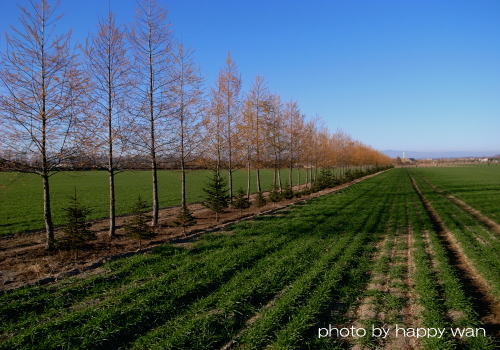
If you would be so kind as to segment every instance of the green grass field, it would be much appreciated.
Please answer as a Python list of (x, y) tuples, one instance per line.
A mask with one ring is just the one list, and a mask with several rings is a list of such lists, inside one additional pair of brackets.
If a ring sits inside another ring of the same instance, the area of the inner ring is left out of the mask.
[[(358, 341), (370, 348), (382, 347), (391, 348), (391, 338), (385, 340), (366, 337), (348, 342), (330, 337), (318, 338), (318, 327), (360, 325), (410, 326), (417, 324), (421, 327), (483, 327), (476, 305), (461, 277), (463, 273), (451, 258), (450, 252), (412, 184), (410, 176), (414, 170), (394, 169), (334, 194), (323, 196), (270, 215), (232, 225), (226, 234), (206, 234), (190, 247), (163, 246), (150, 253), (117, 260), (104, 266), (103, 272), (84, 278), (73, 277), (49, 285), (28, 287), (0, 294), (0, 349), (219, 349), (231, 341), (231, 349), (347, 349)], [(470, 259), (495, 290), (499, 287), (498, 245), (484, 246), (480, 258), (468, 242), (484, 233), (477, 230), (459, 231), (474, 219), (457, 211), (452, 203), (448, 204), (418, 180), (419, 187), (448, 225), (457, 222), (468, 223), (450, 227)], [(418, 349), (493, 349), (493, 335), (457, 339), (448, 332), (441, 338), (433, 337), (418, 339)], [(374, 310), (373, 316), (357, 313), (362, 304)], [(487, 264), (490, 272), (483, 269)]]
[[(35, 175), (16, 173), (0, 173), (0, 235), (44, 228), (41, 178)], [(107, 217), (108, 213), (108, 180), (106, 171), (75, 171), (58, 173), (51, 177), (51, 188), (53, 219), (55, 225), (60, 225), (62, 221), (63, 208), (67, 205), (70, 195), (76, 190), (80, 201), (92, 209), (91, 219)], [(127, 214), (131, 206), (140, 194), (146, 200), (151, 199), (151, 173), (147, 171), (126, 171), (119, 173), (116, 177), (116, 206), (117, 215)], [(178, 171), (164, 170), (159, 172), (159, 199), (161, 207), (176, 206), (180, 204), (180, 175)], [(187, 178), (187, 198), (189, 203), (202, 201), (204, 197), (203, 190), (211, 171), (203, 170), (188, 171)], [(240, 186), (246, 190), (246, 170), (239, 170), (234, 173), (234, 187), (236, 191)], [(261, 175), (263, 189), (269, 190), (272, 185), (273, 171), (269, 169), (263, 169)], [(252, 172), (251, 188), (254, 193), (256, 187), (255, 172)], [(282, 180), (287, 182), (289, 169), (282, 169)], [(305, 182), (305, 170), (301, 169), (301, 181)], [(297, 183), (297, 173), (295, 169), (293, 183)]]
[(476, 209), (500, 223), (500, 165), (485, 165), (483, 166), (455, 167), (451, 168), (447, 167), (422, 168), (412, 169), (412, 173), (417, 176), (421, 176), (440, 188), (463, 200)]

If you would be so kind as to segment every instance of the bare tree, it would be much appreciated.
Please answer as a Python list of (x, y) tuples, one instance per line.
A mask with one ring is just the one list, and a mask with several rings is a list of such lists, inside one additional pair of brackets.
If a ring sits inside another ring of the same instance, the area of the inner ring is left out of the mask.
[(201, 130), (201, 123), (200, 119), (203, 111), (203, 93), (201, 87), (202, 79), (195, 68), (192, 57), (192, 51), (186, 49), (180, 43), (172, 55), (172, 60), (171, 73), (172, 83), (168, 91), (168, 97), (170, 101), (171, 116), (175, 124), (173, 145), (180, 161), (181, 175), (181, 209), (185, 210), (187, 206), (186, 197), (186, 162), (192, 159), (202, 139)]
[[(205, 136), (204, 141), (206, 146), (205, 149), (205, 157), (211, 162), (215, 162), (215, 168), (217, 173), (219, 174), (221, 165), (223, 146), (223, 135), (224, 131), (223, 118), (223, 109), (222, 94), (219, 83), (215, 88), (211, 89), (210, 96), (210, 103), (203, 119), (203, 123), (205, 131)], [(213, 156), (215, 151), (215, 161)]]
[(134, 144), (140, 149), (146, 150), (149, 154), (152, 174), (152, 205), (153, 209), (152, 222), (153, 227), (158, 224), (159, 210), (158, 185), (158, 178), (157, 174), (158, 164), (157, 154), (164, 150), (167, 142), (162, 138), (168, 136), (163, 131), (168, 130), (167, 111), (168, 106), (165, 100), (165, 92), (170, 84), (168, 68), (169, 64), (168, 60), (171, 47), (169, 27), (166, 21), (166, 11), (159, 6), (156, 0), (140, 0), (137, 12), (137, 16), (135, 25), (131, 32), (130, 38), (134, 51), (134, 68), (135, 77), (134, 92), (135, 108), (133, 108), (135, 139)]
[(247, 176), (246, 193), (248, 200), (250, 196), (251, 184), (251, 170), (254, 141), (254, 130), (255, 120), (251, 101), (247, 97), (243, 103), (243, 105), (240, 123), (237, 125), (238, 135), (238, 139), (239, 141), (237, 145), (238, 152), (242, 155), (242, 160), (246, 163)]
[[(1, 109), (0, 130), (0, 144), (7, 154), (15, 155), (3, 160), (4, 167), (12, 170), (35, 173), (41, 176), (43, 188), (43, 201), (46, 236), (46, 249), (53, 250), (55, 241), (51, 210), (50, 187), (49, 177), (59, 168), (62, 163), (72, 155), (75, 148), (77, 118), (78, 104), (85, 90), (86, 82), (78, 69), (74, 55), (70, 47), (70, 32), (56, 37), (53, 33), (53, 28), (61, 17), (56, 15), (56, 9), (46, 0), (30, 1), (28, 8), (20, 7), (21, 13), (19, 18), (20, 28), (12, 28), (12, 34), (6, 34), (7, 49), (2, 56), (2, 68), (0, 72), (2, 87), (0, 98)], [(22, 154), (25, 160), (19, 161), (15, 158)]]
[(116, 228), (115, 219), (115, 199), (116, 149), (123, 150), (123, 120), (121, 116), (126, 110), (127, 93), (131, 82), (129, 78), (130, 65), (127, 57), (124, 32), (117, 27), (114, 17), (110, 10), (107, 17), (99, 22), (98, 32), (87, 39), (85, 50), (87, 68), (93, 84), (90, 97), (92, 107), (91, 112), (94, 119), (92, 125), (95, 131), (94, 135), (98, 142), (96, 146), (101, 147), (107, 147), (107, 167), (109, 182), (109, 236), (114, 237)]
[(284, 127), (283, 122), (283, 114), (281, 101), (279, 95), (271, 95), (269, 102), (269, 112), (267, 115), (265, 126), (265, 136), (266, 142), (270, 149), (270, 152), (273, 158), (273, 166), (274, 170), (273, 175), (273, 188), (278, 188), (282, 192), (281, 170), (280, 172), (281, 165), (282, 153), (284, 148), (283, 139), (284, 141), (283, 132)]
[(232, 203), (233, 195), (233, 162), (234, 130), (236, 126), (239, 107), (239, 96), (241, 88), (241, 79), (237, 70), (237, 68), (229, 53), (227, 54), (226, 60), (226, 64), (219, 76), (218, 84), (222, 95), (222, 108), (224, 112), (225, 126), (225, 142), (227, 150), (227, 165), (228, 175), (229, 199)]
[(284, 125), (285, 123), (284, 131), (287, 144), (287, 148), (289, 168), (289, 174), (288, 185), (293, 188), (293, 169), (298, 157), (297, 154), (298, 150), (297, 147), (300, 128), (299, 128), (301, 116), (298, 106), (296, 102), (289, 102), (285, 104), (284, 115)]
[(264, 135), (263, 130), (265, 113), (269, 111), (267, 101), (268, 103), (268, 93), (263, 77), (257, 76), (247, 98), (248, 102), (249, 113), (251, 114), (253, 122), (252, 138), (252, 142), (255, 153), (255, 158), (254, 162), (256, 170), (256, 177), (257, 193), (262, 191), (261, 185), (260, 170), (262, 164), (263, 137)]

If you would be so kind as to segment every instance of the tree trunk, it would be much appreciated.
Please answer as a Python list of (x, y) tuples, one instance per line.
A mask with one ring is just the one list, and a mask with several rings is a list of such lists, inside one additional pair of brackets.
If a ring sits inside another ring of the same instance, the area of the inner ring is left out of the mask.
[(221, 135), (220, 120), (220, 116), (218, 112), (217, 113), (217, 120), (216, 125), (217, 123), (216, 138), (216, 149), (217, 157), (216, 170), (218, 176), (220, 172), (221, 154)]
[(151, 155), (152, 182), (153, 208), (152, 222), (152, 226), (157, 226), (158, 224), (159, 209), (158, 190), (157, 168), (156, 155), (155, 133), (154, 112), (154, 96), (153, 92), (154, 87), (153, 70), (152, 45), (151, 38), (149, 38), (149, 84), (150, 122)]
[(274, 169), (273, 178), (273, 190), (277, 188), (277, 182), (278, 166), (279, 162), (278, 161), (278, 156), (276, 152), (275, 153)]
[(251, 181), (250, 176), (251, 178), (250, 165), (250, 155), (248, 150), (247, 159), (247, 199), (251, 198), (250, 197), (250, 185)]
[[(159, 209), (158, 192), (157, 166), (156, 157), (156, 153), (154, 147), (151, 150), (151, 163), (152, 177), (152, 181), (153, 209), (152, 222), (152, 226), (157, 226), (158, 224)], [(154, 141), (154, 124), (151, 124), (151, 134)], [(155, 142), (153, 141), (152, 144)]]
[[(228, 133), (227, 138), (228, 136), (228, 176), (229, 198), (231, 205), (233, 201), (233, 184), (232, 163), (232, 147), (231, 136), (232, 138), (231, 131), (231, 122), (229, 108), (228, 106), (227, 127)], [(229, 106), (229, 101), (228, 104)]]
[(258, 103), (257, 105), (256, 116), (255, 121), (256, 119), (256, 174), (257, 188), (257, 192), (261, 192), (261, 188), (260, 169), (260, 147), (259, 126), (259, 112)]
[(309, 174), (309, 188), (312, 188), (313, 178), (313, 167), (311, 163), (309, 170), (308, 168)]
[(186, 179), (185, 172), (185, 163), (183, 159), (181, 159), (181, 207), (184, 208), (187, 206), (186, 199), (186, 184), (185, 177)]
[(49, 177), (45, 170), (42, 176), (43, 186), (44, 215), (44, 217), (46, 232), (46, 249), (50, 251), (55, 248), (55, 244), (54, 231), (51, 212), (51, 202), (50, 198)]
[(55, 244), (54, 229), (52, 219), (49, 180), (46, 145), (47, 139), (47, 127), (46, 104), (46, 96), (45, 73), (45, 64), (44, 51), (42, 48), (42, 113), (41, 117), (42, 123), (42, 143), (41, 147), (42, 165), (43, 198), (44, 206), (44, 218), (46, 230), (46, 249), (50, 251), (55, 248)]
[[(181, 207), (184, 208), (186, 207), (186, 193), (185, 172), (185, 166), (184, 143), (184, 116), (183, 111), (184, 109), (182, 105), (181, 109), (180, 124), (180, 136), (181, 168)], [(182, 98), (182, 102), (181, 102), (183, 105), (183, 96)]]
[[(233, 185), (232, 172), (231, 166), (231, 162), (229, 159), (228, 172), (228, 176), (229, 182), (228, 180), (229, 186), (229, 196), (230, 204), (232, 204), (233, 200), (233, 188), (232, 190)], [(229, 157), (231, 157), (230, 155)]]
[(306, 187), (307, 187), (310, 181), (308, 180), (310, 180), (309, 177), (309, 164), (308, 164), (306, 169), (305, 180)]
[(116, 225), (115, 220), (115, 191), (114, 176), (113, 151), (113, 145), (112, 122), (112, 95), (111, 76), (111, 72), (110, 70), (111, 64), (108, 59), (108, 163), (109, 185), (109, 237), (111, 238), (115, 236)]
[(281, 173), (279, 167), (278, 170), (277, 176), (278, 180), (278, 184), (280, 193), (282, 192), (282, 188)]
[(256, 172), (257, 186), (257, 192), (261, 192), (261, 187), (260, 174), (260, 170), (257, 166)]
[(114, 171), (111, 165), (108, 170), (109, 176), (109, 217), (109, 237), (111, 238), (115, 236), (116, 227), (116, 223), (115, 202), (115, 196)]
[(273, 186), (272, 186), (274, 190), (276, 188), (277, 180), (277, 169), (275, 164), (273, 171)]

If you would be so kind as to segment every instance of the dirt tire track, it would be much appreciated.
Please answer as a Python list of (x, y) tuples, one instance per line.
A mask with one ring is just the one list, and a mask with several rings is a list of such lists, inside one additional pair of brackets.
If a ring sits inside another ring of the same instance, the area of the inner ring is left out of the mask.
[[(408, 288), (406, 294), (407, 298), (407, 302), (404, 313), (405, 317), (405, 322), (411, 327), (415, 328), (421, 325), (420, 315), (422, 311), (422, 307), (418, 303), (418, 299), (415, 290), (415, 282), (413, 277), (416, 273), (416, 265), (414, 259), (414, 249), (415, 251), (414, 242), (413, 231), (411, 227), (407, 227), (407, 264), (408, 268), (407, 271), (406, 284)], [(415, 338), (409, 338), (409, 345), (411, 349), (416, 349), (420, 348), (419, 340)]]
[[(379, 313), (376, 309), (375, 305), (373, 304), (374, 300), (374, 296), (363, 296), (351, 312), (348, 312), (348, 316), (353, 319), (352, 325), (355, 327), (363, 327), (363, 321), (367, 319), (373, 319), (379, 317)], [(389, 234), (385, 233), (383, 239), (376, 243), (376, 250), (372, 256), (372, 260), (375, 264), (386, 255), (384, 249), (387, 243), (392, 237), (389, 237)], [(372, 271), (370, 273), (370, 278), (365, 290), (381, 290), (384, 286), (385, 283), (380, 283), (381, 276), (380, 273)], [(355, 343), (355, 338), (347, 340), (353, 342), (351, 350), (360, 350), (364, 348), (360, 343)]]
[(435, 192), (443, 196), (462, 209), (468, 213), (485, 226), (491, 230), (497, 235), (500, 235), (500, 225), (495, 221), (484, 214), (480, 211), (471, 206), (464, 201), (453, 195), (449, 193), (447, 193), (443, 190), (429, 181), (429, 180), (423, 177), (422, 176), (422, 180), (428, 184)]
[[(402, 280), (406, 287), (406, 290), (403, 290), (391, 288), (390, 292), (396, 295), (402, 294), (400, 295), (406, 299), (403, 309), (402, 307), (400, 314), (402, 317), (402, 323), (407, 327), (418, 327), (419, 323), (419, 316), (421, 309), (418, 304), (416, 295), (414, 291), (414, 282), (412, 276), (414, 275), (416, 267), (413, 258), (413, 238), (411, 228), (407, 228), (405, 234), (398, 233), (396, 244), (403, 243), (406, 245), (402, 250), (398, 250), (397, 256), (406, 259), (401, 263), (406, 266), (406, 273)], [(382, 349), (402, 349), (406, 350), (419, 349), (420, 345), (417, 339), (412, 337), (391, 337), (383, 345)]]
[(480, 317), (486, 328), (492, 332), (489, 332), (497, 337), (500, 327), (500, 301), (493, 295), (491, 286), (488, 282), (478, 271), (472, 262), (466, 255), (456, 238), (445, 226), (442, 220), (429, 202), (419, 188), (414, 178), (410, 176), (413, 187), (421, 201), (434, 226), (435, 229), (445, 248), (449, 254), (450, 262), (462, 273), (458, 276), (472, 300), (474, 308)]
[[(415, 271), (415, 264), (413, 260), (413, 240), (409, 229), (404, 233), (398, 232), (393, 236), (386, 235), (377, 247), (377, 251), (373, 259), (375, 263), (385, 256), (390, 256), (390, 266), (402, 265), (406, 266), (406, 272), (400, 281), (405, 284), (405, 290), (399, 287), (391, 286), (393, 279), (390, 275), (390, 270), (383, 272), (383, 276), (379, 273), (373, 273), (366, 290), (376, 290), (405, 298), (405, 304), (399, 313), (402, 319), (402, 323), (407, 327), (417, 327), (420, 322), (419, 315), (420, 311), (414, 289), (413, 275)], [(354, 321), (352, 326), (359, 327), (363, 326), (363, 320), (377, 319), (387, 326), (387, 315), (375, 306), (373, 296), (363, 297), (353, 313)], [(414, 338), (391, 337), (377, 344), (376, 349), (402, 349), (406, 350), (419, 349), (420, 347), (418, 340)], [(358, 350), (370, 348), (375, 344), (366, 345), (359, 343), (355, 343), (352, 347), (353, 350)], [(385, 252), (384, 248), (388, 240), (392, 240), (392, 246), (390, 252)], [(396, 262), (394, 258), (403, 258), (403, 261)], [(400, 249), (398, 245), (404, 243), (404, 248)]]

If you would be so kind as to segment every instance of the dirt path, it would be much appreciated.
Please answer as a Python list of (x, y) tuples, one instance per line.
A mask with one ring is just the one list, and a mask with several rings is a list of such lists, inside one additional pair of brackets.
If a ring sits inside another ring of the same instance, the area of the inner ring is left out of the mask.
[(467, 257), (458, 241), (453, 234), (445, 226), (440, 217), (421, 191), (413, 178), (411, 178), (412, 184), (427, 212), (444, 247), (448, 253), (451, 262), (460, 273), (459, 277), (466, 290), (473, 301), (475, 310), (479, 315), (486, 327), (496, 332), (500, 326), (500, 301), (494, 296), (490, 285), (484, 277), (479, 273), (471, 260)]
[[(233, 223), (260, 215), (269, 214), (285, 208), (291, 205), (324, 195), (334, 193), (382, 173), (380, 172), (366, 176), (336, 187), (324, 190), (305, 196), (275, 203), (269, 203), (262, 207), (258, 208), (254, 206), (242, 211), (231, 209), (220, 215), (220, 220), (216, 224), (213, 213), (198, 203), (189, 206), (197, 220), (197, 224), (187, 229), (185, 235), (180, 228), (172, 226), (180, 207), (167, 208), (160, 211), (160, 225), (157, 236), (150, 240), (138, 241), (125, 236), (123, 232), (123, 226), (128, 217), (124, 216), (117, 218), (117, 237), (111, 240), (107, 237), (108, 219), (97, 220), (93, 223), (92, 228), (97, 234), (97, 239), (89, 244), (88, 249), (80, 250), (77, 257), (73, 252), (66, 251), (46, 252), (45, 247), (45, 236), (42, 232), (19, 234), (9, 237), (0, 238), (0, 290), (14, 289), (29, 284), (42, 284), (52, 282), (65, 277), (79, 274), (83, 272), (93, 270), (108, 261), (127, 256), (147, 252), (156, 247), (167, 242), (178, 243), (190, 241), (205, 233), (218, 231)], [(62, 232), (57, 229), (56, 238), (61, 236)]]
[[(374, 268), (366, 290), (365, 295), (358, 304), (350, 318), (354, 319), (353, 326), (368, 329), (373, 325), (393, 328), (396, 324), (407, 327), (416, 327), (419, 323), (419, 309), (414, 291), (413, 275), (415, 271), (415, 265), (413, 261), (413, 242), (411, 233), (409, 229), (405, 232), (400, 231), (388, 235), (377, 246), (377, 250), (374, 256)], [(419, 345), (415, 338), (395, 337), (389, 337), (385, 339), (376, 338), (353, 339), (353, 350), (372, 349), (376, 345), (376, 349), (418, 349)]]

